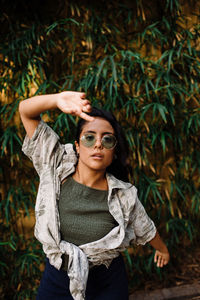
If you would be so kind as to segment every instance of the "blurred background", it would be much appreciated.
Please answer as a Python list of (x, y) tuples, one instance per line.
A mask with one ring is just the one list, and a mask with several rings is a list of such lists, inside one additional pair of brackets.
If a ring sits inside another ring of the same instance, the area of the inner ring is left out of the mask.
[[(200, 81), (200, 1), (176, 0), (77, 1), (57, 0), (9, 1), (1, 0), (0, 12), (0, 100), (1, 121), (0, 134), (0, 267), (0, 299), (34, 299), (44, 265), (44, 256), (40, 245), (33, 236), (34, 222), (34, 206), (38, 183), (38, 177), (30, 162), (20, 150), (25, 133), (18, 114), (18, 106), (20, 101), (34, 95), (60, 92), (66, 90), (84, 91), (95, 106), (102, 107), (113, 112), (123, 127), (129, 144), (131, 170), (129, 176), (131, 182), (138, 188), (140, 200), (155, 223), (163, 239), (167, 244), (172, 256), (170, 264), (162, 270), (155, 267), (153, 261), (153, 252), (151, 246), (137, 247), (130, 247), (124, 254), (129, 279), (130, 293), (140, 289), (150, 289), (184, 284), (200, 280), (200, 257), (199, 236), (200, 214), (200, 105), (199, 95)], [(77, 118), (55, 111), (45, 113), (42, 118), (60, 135), (62, 143), (73, 142)]]

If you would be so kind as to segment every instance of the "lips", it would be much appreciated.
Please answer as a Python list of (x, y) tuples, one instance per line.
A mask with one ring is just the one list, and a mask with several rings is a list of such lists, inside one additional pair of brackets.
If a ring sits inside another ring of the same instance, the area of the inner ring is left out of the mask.
[(100, 153), (94, 153), (92, 156), (92, 158), (99, 159), (103, 159), (103, 155)]

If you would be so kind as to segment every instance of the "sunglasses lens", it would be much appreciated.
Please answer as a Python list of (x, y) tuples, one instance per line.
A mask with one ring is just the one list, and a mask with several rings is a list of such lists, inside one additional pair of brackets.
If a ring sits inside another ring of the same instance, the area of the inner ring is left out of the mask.
[(103, 147), (105, 147), (107, 149), (111, 149), (115, 147), (117, 141), (116, 140), (115, 136), (113, 135), (104, 135), (102, 139), (102, 143)]
[(87, 147), (91, 147), (95, 144), (95, 140), (96, 140), (94, 135), (92, 134), (86, 134), (82, 136), (81, 139), (82, 144)]
[[(114, 135), (110, 134), (106, 134), (108, 135), (104, 135), (101, 141), (103, 147), (107, 149), (111, 149), (115, 147), (117, 143), (117, 141)], [(96, 139), (95, 135), (88, 133), (90, 134), (86, 134), (81, 137), (81, 141), (84, 146), (89, 148), (94, 146), (96, 142)]]

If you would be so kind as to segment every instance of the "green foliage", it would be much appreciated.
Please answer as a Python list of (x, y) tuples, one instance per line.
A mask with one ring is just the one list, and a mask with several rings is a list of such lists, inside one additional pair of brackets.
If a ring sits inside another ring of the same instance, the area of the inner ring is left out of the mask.
[[(0, 85), (1, 91), (1, 134), (0, 141), (1, 165), (0, 169), (1, 183), (0, 223), (2, 235), (0, 243), (0, 265), (1, 281), (0, 294), (2, 299), (33, 299), (40, 276), (40, 267), (43, 257), (40, 246), (32, 237), (33, 231), (29, 232), (26, 225), (22, 221), (25, 217), (30, 218), (34, 204), (38, 181), (32, 166), (20, 151), (24, 133), (17, 111), (18, 105), (21, 100), (37, 94), (53, 93), (65, 90), (81, 90), (86, 92), (93, 104), (113, 111), (124, 128), (130, 148), (130, 162), (133, 171), (129, 179), (137, 186), (140, 198), (148, 212), (155, 222), (164, 240), (168, 240), (168, 245), (174, 256), (178, 253), (178, 249), (186, 243), (192, 244), (195, 239), (199, 224), (200, 194), (199, 190), (200, 150), (199, 142), (200, 124), (199, 87), (200, 77), (200, 56), (199, 41), (200, 37), (199, 16), (194, 14), (190, 24), (183, 12), (185, 3), (180, 4), (178, 0), (152, 1), (127, 1), (122, 5), (120, 1), (101, 2), (97, 4), (82, 3), (76, 4), (72, 1), (59, 1), (58, 7), (50, 0), (50, 8), (43, 6), (39, 7), (33, 6), (30, 14), (27, 4), (23, 2), (23, 8), (28, 14), (20, 14), (15, 4), (12, 8), (3, 1), (5, 13), (1, 15), (2, 33), (0, 37), (1, 71)], [(44, 117), (60, 136), (63, 142), (74, 140), (76, 119), (57, 112), (49, 112)], [(138, 254), (135, 259), (127, 250), (125, 256), (132, 281), (139, 284), (140, 274), (155, 272), (152, 260), (153, 254), (149, 255), (147, 249), (142, 256)], [(157, 271), (159, 277), (164, 272)]]

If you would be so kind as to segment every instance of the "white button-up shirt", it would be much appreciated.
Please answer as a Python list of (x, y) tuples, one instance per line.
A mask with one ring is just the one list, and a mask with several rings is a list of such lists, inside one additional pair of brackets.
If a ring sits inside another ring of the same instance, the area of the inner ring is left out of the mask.
[(79, 246), (79, 247), (66, 241), (61, 240), (59, 215), (57, 202), (58, 204), (60, 193), (61, 181), (74, 172), (77, 159), (72, 144), (60, 144), (58, 135), (44, 122), (41, 120), (31, 139), (26, 135), (22, 150), (32, 161), (35, 168), (40, 178), (40, 182), (37, 196), (35, 209), (36, 221), (34, 233), (37, 239), (42, 243), (44, 251), (50, 262), (55, 268), (60, 269), (62, 264), (62, 255), (65, 254), (69, 256), (68, 269), (67, 273), (70, 279), (70, 292), (75, 300), (81, 300), (85, 299), (85, 292), (89, 269), (89, 262), (93, 265), (105, 264), (108, 267), (113, 258), (117, 257), (121, 251), (124, 251), (131, 243), (140, 244), (144, 244), (153, 239), (156, 233), (156, 229), (154, 223), (148, 216), (143, 206), (137, 196), (137, 191), (136, 187), (129, 183), (121, 181), (110, 174), (106, 174), (108, 185), (108, 206), (110, 212), (117, 222), (119, 226), (114, 227), (108, 234), (99, 240)]

